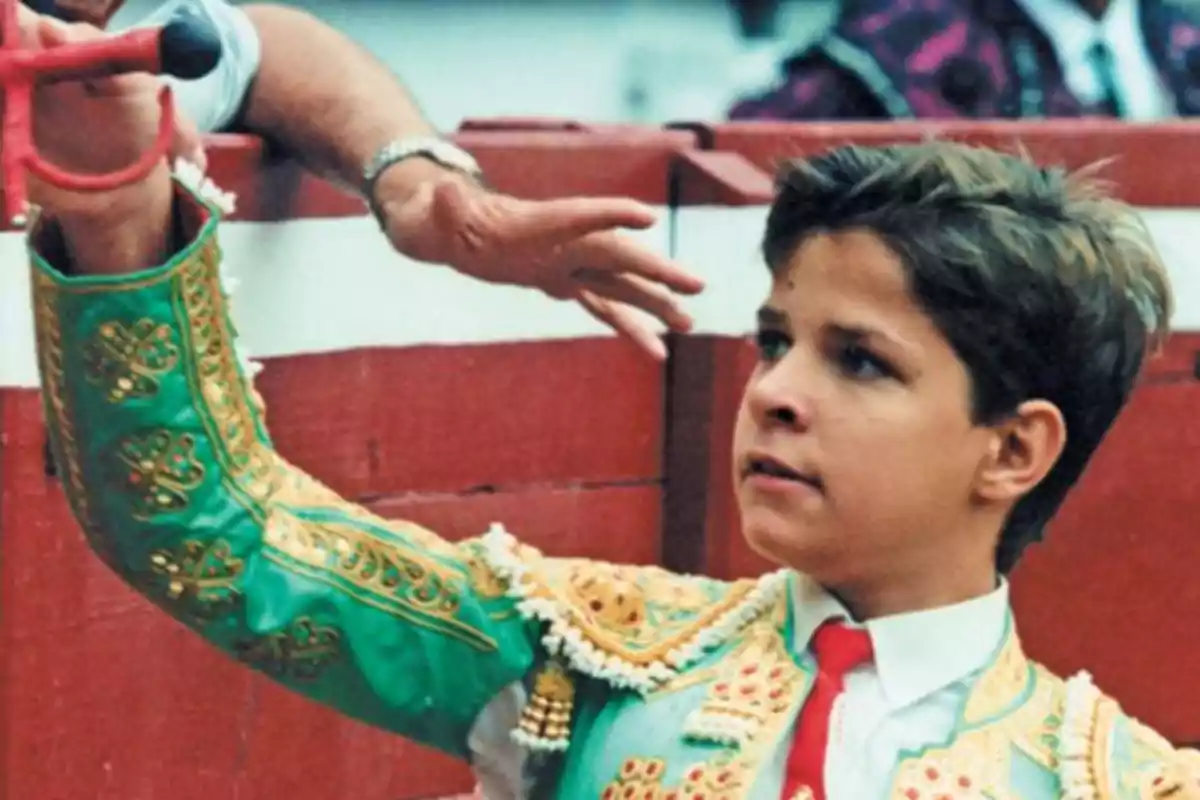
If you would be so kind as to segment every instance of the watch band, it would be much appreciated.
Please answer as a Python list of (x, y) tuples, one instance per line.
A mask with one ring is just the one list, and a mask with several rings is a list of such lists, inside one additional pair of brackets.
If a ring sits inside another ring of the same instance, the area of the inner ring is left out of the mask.
[(405, 137), (388, 142), (372, 157), (363, 170), (364, 194), (374, 206), (374, 188), (383, 173), (392, 166), (415, 157), (425, 158), (448, 169), (458, 171), (478, 180), (482, 180), (482, 171), (476, 161), (470, 154), (446, 140), (435, 137)]

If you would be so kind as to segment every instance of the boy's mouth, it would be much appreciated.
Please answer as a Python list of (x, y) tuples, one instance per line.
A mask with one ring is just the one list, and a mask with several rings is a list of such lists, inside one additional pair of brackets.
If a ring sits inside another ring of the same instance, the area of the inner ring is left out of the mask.
[(819, 491), (824, 489), (823, 483), (820, 477), (810, 472), (794, 468), (781, 460), (764, 453), (752, 453), (745, 459), (742, 474), (743, 480), (757, 476), (803, 483)]

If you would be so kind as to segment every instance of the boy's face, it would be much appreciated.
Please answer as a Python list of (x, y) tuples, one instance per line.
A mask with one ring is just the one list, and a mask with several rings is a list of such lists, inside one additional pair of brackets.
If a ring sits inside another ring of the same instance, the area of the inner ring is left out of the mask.
[(979, 541), (969, 521), (981, 472), (996, 457), (997, 431), (971, 423), (969, 373), (946, 340), (909, 294), (901, 262), (877, 236), (863, 230), (808, 237), (779, 274), (760, 315), (759, 362), (745, 390), (736, 426), (733, 469), (744, 534), (755, 551), (831, 586), (886, 580), (886, 576), (963, 567), (991, 557), (994, 541)]

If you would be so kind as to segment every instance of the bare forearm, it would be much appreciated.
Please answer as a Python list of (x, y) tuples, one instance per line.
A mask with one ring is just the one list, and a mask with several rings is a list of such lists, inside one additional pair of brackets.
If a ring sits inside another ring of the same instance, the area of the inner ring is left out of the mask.
[(164, 263), (172, 253), (174, 243), (174, 191), (165, 165), (141, 183), (110, 193), (67, 197), (46, 211), (58, 224), (72, 271), (78, 274), (115, 275), (136, 272)]
[(281, 144), (312, 171), (354, 189), (362, 189), (361, 173), (365, 164), (384, 144), (400, 136), (431, 134), (431, 127), (404, 86), (373, 56), (344, 35), (300, 10), (267, 4), (244, 7), (258, 31), (262, 44), (262, 62), (242, 120), (249, 129)]

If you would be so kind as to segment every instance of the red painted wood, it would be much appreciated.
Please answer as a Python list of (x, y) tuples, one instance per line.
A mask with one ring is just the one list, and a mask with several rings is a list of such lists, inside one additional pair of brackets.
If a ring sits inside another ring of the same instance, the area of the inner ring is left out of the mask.
[(391, 498), (368, 505), (374, 511), (390, 518), (412, 519), (435, 530), (447, 539), (455, 540), (480, 535), (492, 521), (501, 522), (510, 533), (552, 557), (586, 558), (617, 563), (660, 564), (661, 489), (657, 481), (648, 485), (556, 488), (530, 488), (495, 494), (455, 496)]
[(1200, 607), (1200, 584), (1194, 577), (1200, 559), (1200, 538), (1196, 537), (1195, 511), (1200, 505), (1200, 381), (1143, 387), (1137, 394), (1043, 544), (1032, 550), (1013, 576), (1014, 604), (1028, 650), (1062, 674), (1088, 668), (1102, 688), (1118, 697), (1126, 709), (1178, 742), (1200, 742), (1200, 682), (1200, 647), (1194, 635), (1196, 612)]
[[(0, 388), (0, 776), (11, 774), (15, 767), (9, 746), (10, 718), (8, 696), (11, 683), (9, 679), (9, 658), (12, 651), (11, 638), (9, 634), (10, 620), (7, 611), (11, 590), (7, 581), (6, 560), (3, 554), (3, 536), (6, 529), (7, 489), (7, 480), (11, 474), (11, 468), (8, 464), (8, 459), (13, 451), (9, 444), (8, 431), (10, 424), (7, 414), (14, 407), (8, 396), (10, 392)], [(8, 800), (9, 794), (6, 779), (0, 777), (0, 800)]]
[[(804, 156), (846, 143), (868, 145), (920, 141), (933, 136), (1013, 151), (1020, 145), (1041, 163), (1062, 164), (1074, 170), (1104, 160), (1113, 160), (1103, 172), (1127, 201), (1142, 206), (1193, 207), (1200, 205), (1200, 167), (1193, 155), (1200, 136), (1200, 125), (1193, 122), (1135, 125), (1105, 120), (1054, 120), (1007, 122), (985, 121), (930, 121), (917, 122), (800, 124), (761, 122), (690, 126), (716, 149), (740, 154), (766, 172), (773, 174), (780, 160)], [(700, 185), (696, 202), (686, 195), (678, 199), (683, 205), (701, 201), (711, 189)]]
[(663, 391), (662, 368), (614, 337), (510, 344), (382, 349), (268, 359), (257, 383), (267, 403), (269, 423), (280, 452), (350, 497), (372, 499), (405, 492), (456, 492), (489, 487), (504, 489), (526, 485), (626, 483), (659, 479)]
[[(580, 130), (498, 128), (464, 130), (451, 137), (477, 158), (491, 187), (525, 198), (542, 199), (582, 194), (624, 196), (659, 205), (668, 203), (669, 172), (676, 155), (695, 146), (695, 135), (684, 131), (665, 131), (625, 126), (602, 126)], [(218, 186), (237, 195), (238, 208), (232, 219), (261, 221), (365, 215), (366, 209), (359, 199), (299, 168), (295, 162), (265, 148), (256, 137), (221, 135), (207, 138), (210, 176)]]

